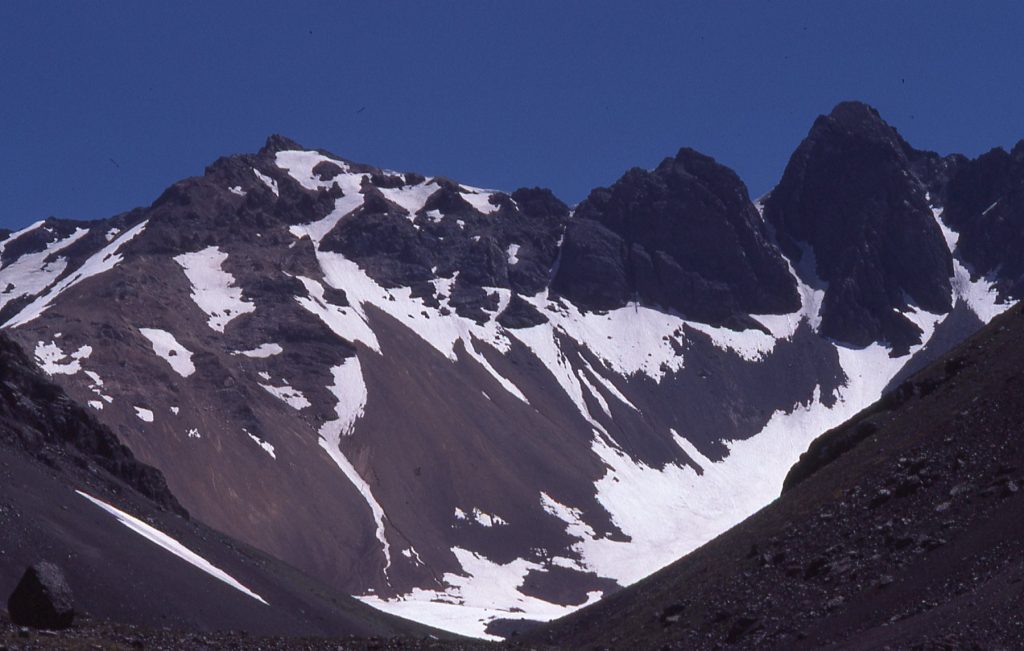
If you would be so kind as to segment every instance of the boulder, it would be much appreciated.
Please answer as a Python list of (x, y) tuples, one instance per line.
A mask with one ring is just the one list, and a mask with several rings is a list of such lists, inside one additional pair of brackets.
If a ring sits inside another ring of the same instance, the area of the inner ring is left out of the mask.
[(45, 561), (34, 564), (27, 569), (8, 601), (8, 610), (12, 622), (20, 626), (54, 630), (68, 628), (72, 623), (75, 616), (73, 595), (61, 569), (55, 564)]

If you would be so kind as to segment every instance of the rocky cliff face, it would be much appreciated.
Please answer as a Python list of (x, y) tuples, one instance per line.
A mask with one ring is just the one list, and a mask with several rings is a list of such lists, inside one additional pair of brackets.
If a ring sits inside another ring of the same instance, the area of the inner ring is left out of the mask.
[(966, 228), (958, 248), (959, 179), (979, 162), (914, 151), (868, 107), (849, 104), (818, 120), (760, 214), (734, 172), (685, 148), (652, 171), (632, 170), (609, 189), (598, 189), (572, 212), (546, 189), (494, 192), (442, 178), (378, 169), (273, 136), (258, 153), (221, 158), (196, 177), (176, 183), (148, 207), (91, 224), (48, 220), (9, 235), (0, 246), (0, 316), (9, 335), (143, 461), (161, 469), (174, 496), (196, 517), (386, 610), (469, 634), (507, 630), (506, 619), (550, 619), (632, 583), (727, 529), (777, 496), (787, 471), (812, 439), (879, 397), (890, 382), (936, 356), (1000, 312), (1014, 299), (1009, 249), (985, 249), (994, 277), (969, 273)]
[(742, 182), (733, 171), (694, 150), (682, 149), (675, 157), (666, 159), (652, 172), (633, 168), (610, 188), (596, 189), (577, 207), (563, 247), (563, 259), (552, 287), (584, 308), (603, 310), (620, 307), (632, 301), (654, 304), (703, 322), (717, 324), (730, 323), (739, 329), (751, 323), (743, 318), (750, 314), (783, 314), (798, 311), (800, 304), (795, 283), (780, 252), (768, 239), (765, 227)]
[(860, 347), (884, 339), (900, 350), (920, 341), (921, 329), (903, 314), (910, 308), (935, 314), (946, 313), (951, 307), (952, 258), (933, 215), (926, 184), (914, 173), (913, 159), (920, 157), (871, 107), (857, 103), (842, 103), (827, 116), (818, 117), (809, 134), (793, 154), (781, 180), (765, 202), (765, 217), (774, 227), (783, 249), (798, 263), (807, 255), (813, 256), (809, 269), (828, 285), (822, 307), (822, 334)]

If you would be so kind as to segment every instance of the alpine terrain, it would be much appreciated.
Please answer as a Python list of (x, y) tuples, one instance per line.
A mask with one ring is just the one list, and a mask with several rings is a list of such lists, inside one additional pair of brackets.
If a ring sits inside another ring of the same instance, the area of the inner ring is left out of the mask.
[(555, 644), (559, 648), (744, 649), (1024, 649), (1024, 484), (1024, 455), (1020, 425), (1024, 404), (1024, 309), (1017, 306), (863, 412), (817, 439), (788, 475), (780, 498), (752, 517), (681, 560), (596, 605), (529, 634), (522, 642)]
[(116, 436), (139, 461), (161, 471), (170, 495), (198, 520), (381, 610), (457, 633), (492, 638), (557, 618), (634, 583), (718, 536), (778, 497), (789, 470), (818, 435), (846, 421), (1010, 307), (1024, 291), (1024, 145), (974, 158), (915, 150), (868, 105), (848, 101), (815, 121), (774, 190), (755, 202), (736, 173), (699, 152), (683, 148), (651, 170), (633, 169), (571, 208), (545, 189), (483, 190), (445, 178), (383, 170), (273, 136), (258, 153), (217, 159), (201, 175), (174, 184), (150, 205), (96, 223), (48, 219), (7, 235), (0, 246), (0, 324), (48, 375)]

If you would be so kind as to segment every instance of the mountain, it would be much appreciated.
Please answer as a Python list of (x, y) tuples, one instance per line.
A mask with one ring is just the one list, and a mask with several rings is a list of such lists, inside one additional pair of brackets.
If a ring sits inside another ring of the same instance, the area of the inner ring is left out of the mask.
[[(847, 102), (817, 120), (770, 196), (755, 204), (735, 172), (688, 148), (649, 171), (632, 169), (610, 187), (597, 189), (572, 210), (545, 189), (483, 190), (448, 179), (382, 170), (273, 136), (258, 153), (219, 158), (201, 175), (172, 185), (150, 206), (92, 223), (47, 219), (7, 236), (0, 246), (0, 323), (74, 399), (88, 406), (142, 462), (160, 469), (172, 494), (195, 518), (379, 608), (459, 633), (496, 636), (517, 628), (511, 620), (551, 620), (645, 577), (743, 520), (777, 496), (790, 467), (818, 434), (845, 421), (1010, 306), (1021, 290), (1012, 238), (1021, 173), (1018, 149), (972, 160), (914, 150), (869, 106)], [(994, 241), (986, 224), (996, 219), (1007, 235)]]
[(439, 632), (381, 613), (305, 575), (269, 556), (190, 519), (169, 490), (160, 472), (137, 461), (129, 450), (85, 408), (75, 403), (56, 385), (49, 381), (11, 339), (0, 333), (0, 582), (5, 600), (29, 565), (45, 559), (56, 563), (64, 570), (80, 616), (195, 631), (230, 629), (280, 635), (429, 636)]
[(1024, 309), (1015, 308), (845, 424), (819, 437), (788, 475), (781, 497), (751, 518), (671, 566), (597, 604), (527, 636), (522, 643), (551, 643), (570, 648), (619, 648), (627, 641), (635, 648), (864, 649), (1004, 649), (1024, 647), (1024, 626), (1018, 609), (1024, 595), (1024, 461), (1020, 417), (1024, 410)]

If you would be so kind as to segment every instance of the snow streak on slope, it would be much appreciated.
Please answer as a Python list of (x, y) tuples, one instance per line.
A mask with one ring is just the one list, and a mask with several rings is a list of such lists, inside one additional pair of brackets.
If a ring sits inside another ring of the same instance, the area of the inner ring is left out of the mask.
[(341, 436), (351, 434), (355, 421), (362, 415), (367, 395), (360, 365), (357, 357), (352, 357), (332, 369), (334, 384), (329, 388), (338, 400), (336, 407), (337, 419), (325, 423), (320, 429), (319, 443), (362, 496), (370, 509), (376, 525), (376, 536), (381, 544), (385, 558), (385, 577), (391, 564), (390, 544), (386, 536), (384, 520), (386, 515), (383, 509), (374, 496), (369, 485), (340, 450)]
[(337, 400), (335, 408), (337, 419), (325, 422), (320, 429), (320, 435), (326, 439), (339, 440), (343, 436), (347, 436), (352, 434), (356, 422), (363, 414), (368, 395), (358, 357), (347, 358), (342, 364), (332, 368), (334, 383), (329, 389)]
[(269, 605), (262, 597), (247, 588), (235, 579), (183, 545), (177, 540), (134, 517), (112, 506), (81, 491), (75, 491), (81, 496), (112, 515), (122, 524), (126, 527), (169, 552), (235, 589), (265, 605)]
[(2, 241), (0, 241), (0, 256), (4, 252), (9, 244), (27, 233), (31, 232), (44, 225), (46, 220), (39, 220), (29, 225), (10, 234)]
[(237, 316), (255, 311), (255, 304), (242, 298), (242, 290), (235, 285), (234, 277), (222, 268), (229, 255), (215, 246), (211, 246), (196, 252), (178, 255), (174, 259), (183, 269), (192, 286), (192, 297), (197, 306), (209, 316), (208, 325), (217, 332), (224, 332), (225, 326)]
[(248, 432), (248, 430), (243, 430), (249, 438), (268, 454), (271, 458), (276, 460), (276, 456), (275, 447), (271, 444)]
[(121, 261), (120, 249), (137, 236), (145, 229), (147, 222), (143, 221), (120, 236), (86, 260), (78, 270), (67, 275), (47, 292), (40, 295), (16, 315), (6, 322), (2, 327), (13, 328), (24, 324), (36, 318), (43, 313), (58, 296), (68, 289), (89, 278), (109, 270)]
[[(47, 263), (46, 259), (72, 244), (88, 233), (88, 229), (77, 228), (71, 235), (48, 244), (43, 251), (22, 255), (0, 271), (0, 308), (16, 298), (34, 295), (42, 291), (57, 279), (66, 270), (67, 262), (64, 257), (59, 257)], [(23, 234), (32, 231), (41, 226), (42, 222), (37, 223), (8, 237), (0, 247), (1, 253), (8, 242), (13, 241)]]
[(271, 190), (275, 196), (279, 196), (279, 190), (276, 181), (253, 167), (253, 171), (258, 180)]

